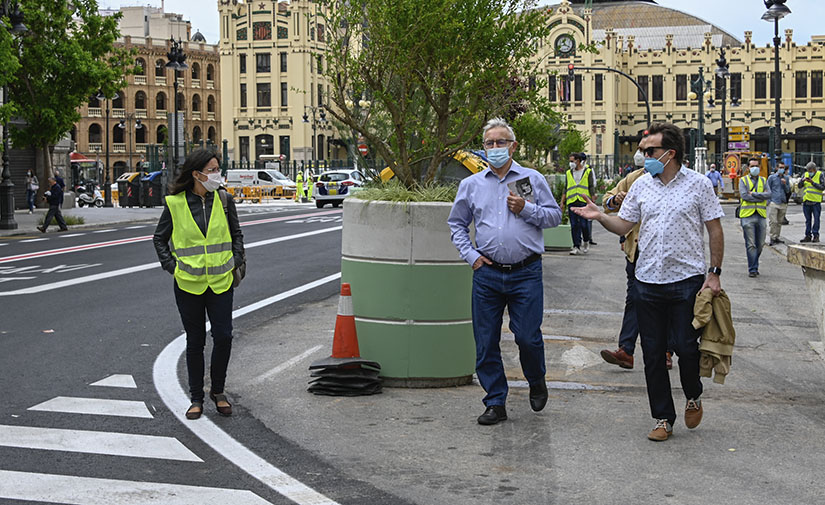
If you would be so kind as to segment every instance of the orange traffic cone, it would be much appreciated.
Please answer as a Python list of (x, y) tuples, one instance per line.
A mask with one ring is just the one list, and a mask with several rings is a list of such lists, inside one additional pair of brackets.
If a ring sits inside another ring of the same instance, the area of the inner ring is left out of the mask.
[(352, 301), (351, 288), (349, 283), (342, 283), (333, 341), (332, 353), (331, 357), (336, 358), (356, 358), (360, 357)]

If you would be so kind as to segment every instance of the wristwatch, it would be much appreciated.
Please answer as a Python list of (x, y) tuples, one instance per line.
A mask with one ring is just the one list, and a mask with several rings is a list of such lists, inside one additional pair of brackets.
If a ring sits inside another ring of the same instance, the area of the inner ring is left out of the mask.
[(713, 266), (709, 268), (708, 273), (712, 273), (718, 275), (716, 276), (721, 275), (722, 271), (723, 270), (719, 267)]

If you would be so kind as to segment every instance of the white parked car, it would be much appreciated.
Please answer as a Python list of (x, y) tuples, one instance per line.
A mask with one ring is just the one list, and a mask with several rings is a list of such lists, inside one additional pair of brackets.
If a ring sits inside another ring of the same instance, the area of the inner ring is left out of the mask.
[(313, 193), (317, 208), (321, 208), (328, 203), (331, 203), (333, 207), (338, 207), (343, 201), (345, 197), (349, 196), (362, 187), (366, 181), (366, 177), (357, 170), (351, 169), (342, 169), (340, 170), (333, 170), (324, 172), (317, 176)]

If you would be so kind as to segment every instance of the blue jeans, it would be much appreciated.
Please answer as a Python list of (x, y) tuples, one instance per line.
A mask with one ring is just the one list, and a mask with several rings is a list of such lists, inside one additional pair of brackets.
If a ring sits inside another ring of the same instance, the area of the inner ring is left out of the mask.
[(568, 205), (569, 220), (571, 228), (572, 239), (575, 247), (580, 247), (583, 239), (586, 242), (590, 242), (591, 238), (590, 229), (588, 225), (588, 220), (569, 210), (574, 207), (582, 207), (586, 205), (584, 202), (575, 202)]
[[(635, 277), (635, 264), (626, 259), (627, 290), (626, 295), (626, 302), (623, 317), (622, 325), (619, 338), (619, 347), (623, 349), (628, 354), (633, 356), (635, 352), (636, 341), (639, 334), (638, 318), (636, 311), (636, 300), (638, 296), (636, 285), (638, 282)], [(672, 335), (668, 335), (668, 340), (667, 351), (672, 353), (675, 348)]]
[(476, 371), (479, 382), (487, 394), (482, 401), (486, 406), (506, 404), (508, 386), (501, 357), (500, 344), (503, 311), (506, 305), (510, 318), (510, 329), (514, 334), (524, 375), (531, 385), (543, 381), (546, 373), (543, 337), (541, 331), (543, 316), (543, 290), (541, 261), (536, 261), (514, 272), (502, 272), (486, 264), (473, 272), (472, 303), (473, 328), (476, 344)]
[(190, 397), (193, 402), (202, 402), (204, 398), (204, 350), (206, 335), (206, 315), (209, 316), (213, 341), (210, 370), (211, 390), (216, 393), (223, 393), (232, 343), (232, 317), (233, 287), (221, 294), (216, 294), (209, 288), (201, 295), (191, 294), (180, 289), (175, 281), (174, 290), (177, 305), (186, 334), (186, 357)]
[(749, 273), (758, 273), (758, 261), (764, 245), (766, 233), (766, 219), (762, 217), (756, 212), (750, 216), (740, 219), (740, 223), (743, 229), (748, 265), (748, 269)]
[[(820, 221), (821, 203), (817, 202), (812, 204), (805, 202), (803, 205), (803, 212), (806, 222), (806, 226), (805, 233), (806, 237), (814, 236), (819, 237)], [(812, 217), (813, 219), (813, 226), (812, 223)]]
[(696, 399), (701, 396), (703, 389), (699, 374), (699, 341), (700, 331), (694, 329), (692, 325), (695, 297), (704, 282), (704, 276), (699, 275), (677, 282), (666, 284), (650, 284), (637, 281), (637, 314), (644, 357), (646, 383), (651, 413), (653, 419), (666, 419), (673, 424), (676, 418), (665, 354), (668, 342), (668, 335), (672, 337), (675, 351), (679, 357), (678, 366), (682, 388), (687, 399)]
[(35, 206), (35, 199), (36, 191), (27, 188), (26, 193), (27, 204), (30, 211), (33, 211)]

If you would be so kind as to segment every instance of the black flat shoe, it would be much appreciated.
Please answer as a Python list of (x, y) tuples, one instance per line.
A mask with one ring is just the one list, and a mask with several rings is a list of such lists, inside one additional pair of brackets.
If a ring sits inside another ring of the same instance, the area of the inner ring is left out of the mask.
[(506, 408), (502, 405), (493, 405), (487, 407), (485, 411), (477, 420), (480, 425), (493, 425), (498, 423), (507, 419)]
[(548, 390), (545, 382), (542, 378), (540, 382), (530, 385), (529, 401), (532, 411), (539, 412), (544, 408), (548, 399)]
[(200, 418), (203, 412), (203, 402), (192, 402), (191, 406), (190, 406), (185, 415), (188, 420), (194, 420)]
[(210, 399), (215, 403), (218, 413), (223, 416), (232, 416), (232, 406), (228, 401), (225, 393), (210, 393)]

